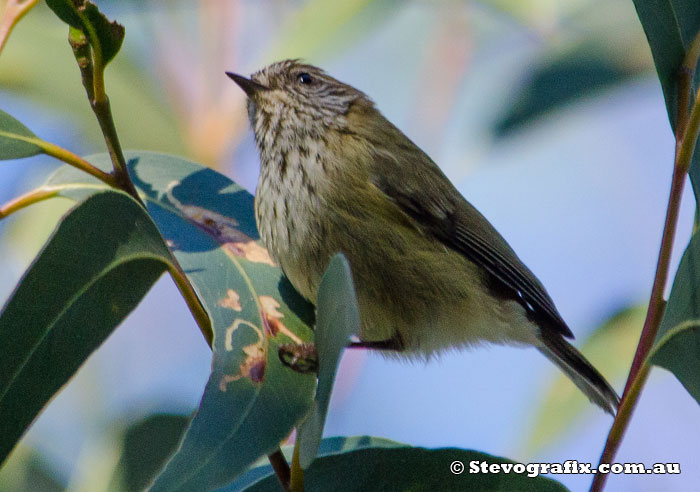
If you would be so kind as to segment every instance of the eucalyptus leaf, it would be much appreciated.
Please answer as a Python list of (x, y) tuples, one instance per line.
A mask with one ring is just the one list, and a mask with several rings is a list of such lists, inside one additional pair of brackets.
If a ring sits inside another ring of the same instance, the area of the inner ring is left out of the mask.
[[(174, 156), (144, 152), (130, 152), (126, 154), (130, 174), (152, 217), (192, 283), (211, 319), (214, 336), (212, 371), (199, 407), (179, 449), (150, 489), (170, 492), (213, 489), (229, 483), (258, 458), (276, 449), (311, 406), (315, 380), (314, 375), (302, 375), (284, 366), (279, 360), (278, 349), (281, 344), (313, 342), (313, 307), (299, 296), (259, 242), (253, 209), (253, 197), (220, 173)], [(96, 182), (92, 177), (65, 167), (54, 173), (48, 184), (53, 186)], [(109, 166), (109, 158), (105, 153), (86, 158), (100, 169)]]
[[(354, 449), (350, 446), (342, 446), (346, 439), (324, 439), (319, 458), (304, 472), (305, 489), (311, 491), (356, 492), (377, 491), (410, 492), (458, 491), (503, 492), (559, 492), (567, 490), (562, 484), (545, 477), (528, 477), (526, 473), (516, 473), (508, 466), (509, 473), (473, 473), (473, 466), (479, 468), (481, 463), (514, 465), (512, 461), (480, 452), (453, 448), (432, 449), (416, 448), (390, 441), (365, 436), (360, 438), (351, 438), (357, 445)], [(217, 492), (279, 492), (279, 483), (269, 467), (251, 470), (238, 482)], [(465, 465), (461, 473), (453, 473), (451, 468), (458, 461)], [(324, 446), (329, 441), (331, 450), (324, 450)], [(336, 448), (341, 443), (342, 451)], [(241, 488), (245, 484), (251, 484), (246, 488)], [(249, 477), (256, 479), (252, 484)]]
[(158, 413), (149, 415), (134, 422), (130, 422), (127, 428), (122, 430), (121, 455), (108, 490), (118, 492), (140, 492), (149, 485), (170, 456), (176, 450), (191, 417), (185, 415)]
[(38, 137), (20, 122), (4, 111), (0, 110), (0, 160), (15, 159), (27, 157), (42, 153), (42, 148), (35, 142), (39, 142)]
[(344, 255), (338, 253), (330, 261), (319, 287), (317, 303), (318, 312), (315, 339), (319, 368), (316, 394), (311, 413), (299, 428), (297, 437), (300, 442), (300, 465), (306, 469), (313, 461), (318, 451), (321, 441), (332, 390), (340, 358), (352, 335), (359, 333), (360, 327), (359, 309), (355, 293), (350, 266)]
[[(634, 0), (634, 4), (648, 40), (656, 68), (661, 84), (671, 125), (675, 129), (677, 117), (678, 93), (678, 75), (686, 53), (695, 36), (700, 30), (700, 2), (692, 0)], [(694, 84), (697, 88), (697, 76)]]
[(110, 62), (118, 52), (124, 39), (124, 27), (118, 23), (110, 21), (101, 13), (96, 5), (88, 0), (46, 0), (47, 4), (59, 18), (72, 27), (83, 32), (92, 46), (93, 50), (99, 51), (104, 65)]
[(498, 137), (506, 136), (521, 128), (525, 124), (554, 110), (629, 79), (634, 73), (618, 59), (590, 46), (585, 45), (573, 52), (568, 52), (563, 56), (547, 62), (536, 68), (531, 78), (514, 97), (514, 102), (507, 111), (496, 124), (494, 130)]
[(650, 358), (651, 363), (666, 368), (674, 374), (696, 401), (700, 404), (700, 237), (695, 233), (681, 260), (671, 291)]
[(159, 276), (169, 267), (171, 255), (157, 229), (142, 207), (126, 194), (113, 191), (103, 191), (86, 199), (67, 214), (59, 224), (53, 235), (23, 277), (0, 314), (0, 346), (4, 347), (0, 362), (0, 461), (4, 460), (28, 426), (54, 394), (65, 384), (87, 358), (138, 304)]

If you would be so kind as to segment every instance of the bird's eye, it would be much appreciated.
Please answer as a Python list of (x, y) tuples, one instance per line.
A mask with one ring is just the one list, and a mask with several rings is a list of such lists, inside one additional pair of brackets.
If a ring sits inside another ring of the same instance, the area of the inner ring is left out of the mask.
[(311, 84), (312, 82), (312, 78), (309, 74), (304, 72), (297, 75), (297, 81), (302, 84)]

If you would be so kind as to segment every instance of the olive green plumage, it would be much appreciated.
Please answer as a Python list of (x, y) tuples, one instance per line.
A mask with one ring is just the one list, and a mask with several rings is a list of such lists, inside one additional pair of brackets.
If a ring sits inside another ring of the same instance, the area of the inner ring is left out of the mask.
[(383, 116), (365, 94), (312, 66), (289, 60), (270, 65), (247, 78), (229, 74), (247, 93), (249, 114), (262, 162), (255, 200), (256, 218), (262, 241), (298, 291), (314, 302), (321, 277), (332, 255), (340, 251), (349, 259), (356, 287), (362, 324), (360, 340), (389, 348), (398, 356), (426, 358), (443, 350), (487, 342), (534, 346), (557, 364), (592, 401), (613, 414), (620, 400), (607, 382), (565, 338), (574, 337), (543, 286), (492, 225), (461, 195), (432, 160)]

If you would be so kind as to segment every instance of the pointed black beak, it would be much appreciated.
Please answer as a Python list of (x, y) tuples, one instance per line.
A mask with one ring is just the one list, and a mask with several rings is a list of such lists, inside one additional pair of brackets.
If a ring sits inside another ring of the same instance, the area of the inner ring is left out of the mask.
[(269, 88), (250, 79), (234, 73), (230, 72), (226, 72), (226, 75), (239, 85), (248, 97), (252, 97), (260, 91), (264, 90), (268, 90)]

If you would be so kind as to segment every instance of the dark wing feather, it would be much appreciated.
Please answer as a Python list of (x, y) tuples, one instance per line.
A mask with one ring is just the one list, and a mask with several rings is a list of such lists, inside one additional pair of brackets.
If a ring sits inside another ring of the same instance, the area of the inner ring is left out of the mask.
[(541, 283), (521, 261), (512, 249), (486, 218), (464, 199), (430, 158), (409, 141), (396, 148), (399, 155), (410, 155), (414, 162), (409, 166), (399, 166), (399, 159), (381, 155), (376, 156), (370, 179), (380, 190), (414, 220), (423, 232), (430, 234), (448, 247), (458, 252), (485, 269), (498, 284), (525, 308), (542, 329), (555, 331), (568, 338), (573, 338), (573, 334), (557, 310), (551, 298)]

